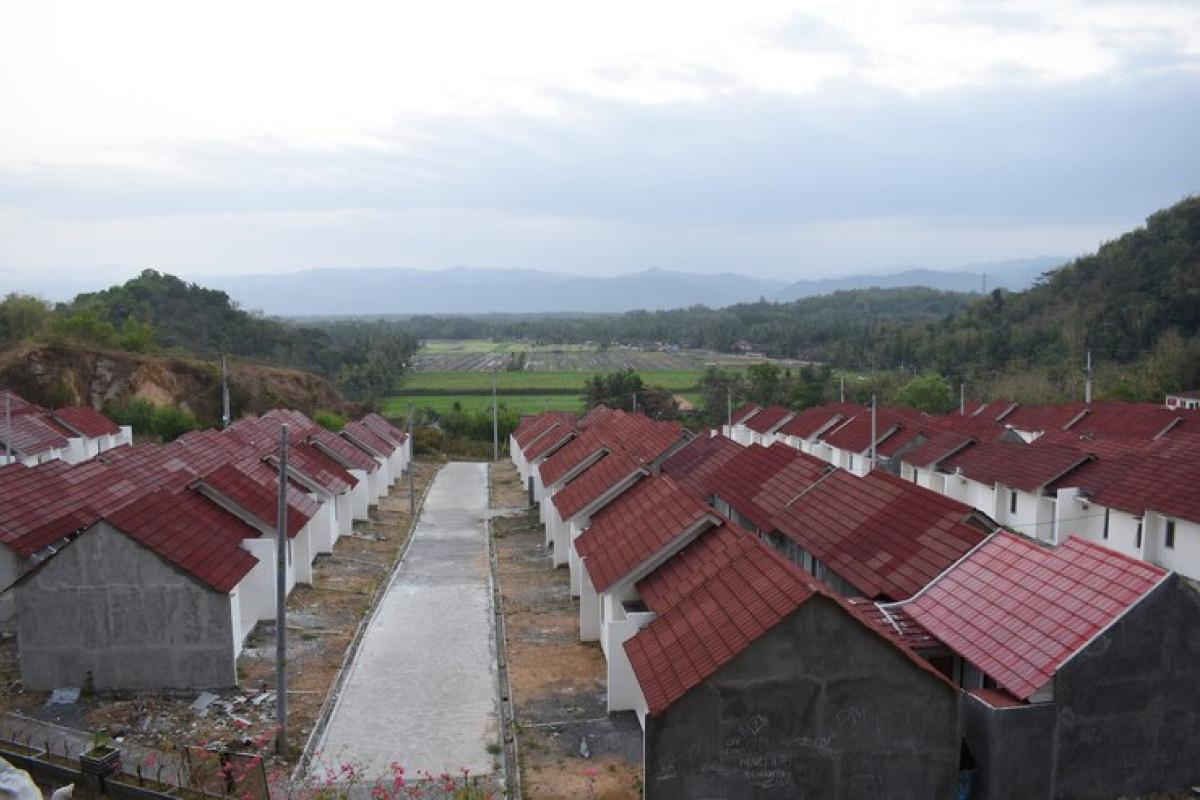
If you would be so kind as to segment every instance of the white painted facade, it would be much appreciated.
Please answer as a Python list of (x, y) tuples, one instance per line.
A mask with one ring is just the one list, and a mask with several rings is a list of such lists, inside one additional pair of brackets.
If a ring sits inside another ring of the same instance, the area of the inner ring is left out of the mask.
[[(264, 536), (259, 538), (242, 540), (242, 547), (258, 559), (258, 563), (251, 572), (247, 574), (239, 585), (239, 600), (240, 620), (238, 629), (243, 640), (259, 621), (274, 620), (276, 616), (276, 552), (277, 542), (273, 536)], [(285, 582), (286, 593), (290, 594), (297, 581), (296, 567), (298, 563), (294, 550), (295, 540), (289, 542), (289, 554)]]

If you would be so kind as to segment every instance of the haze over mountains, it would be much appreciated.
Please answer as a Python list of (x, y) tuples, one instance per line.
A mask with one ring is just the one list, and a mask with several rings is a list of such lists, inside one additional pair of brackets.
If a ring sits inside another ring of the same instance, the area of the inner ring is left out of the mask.
[(973, 266), (947, 271), (912, 268), (885, 274), (844, 276), (791, 282), (727, 273), (711, 275), (654, 269), (612, 277), (587, 277), (535, 270), (454, 268), (445, 270), (324, 268), (285, 274), (195, 278), (196, 282), (225, 291), (243, 308), (285, 317), (439, 313), (460, 314), (499, 313), (616, 313), (640, 309), (661, 310), (703, 305), (714, 308), (764, 299), (778, 303), (847, 289), (922, 286), (950, 291), (978, 292), (999, 287), (1016, 290), (1029, 286), (1039, 275), (1068, 261), (1062, 257), (1041, 257)]

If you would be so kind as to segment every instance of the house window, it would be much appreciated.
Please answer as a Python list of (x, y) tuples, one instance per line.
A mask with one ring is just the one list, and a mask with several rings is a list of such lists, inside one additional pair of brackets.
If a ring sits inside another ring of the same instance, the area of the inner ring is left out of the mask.
[(1175, 530), (1176, 524), (1174, 520), (1167, 519), (1165, 523), (1164, 540), (1165, 547), (1173, 549), (1175, 542)]
[(1106, 541), (1109, 537), (1110, 510), (1107, 507), (1104, 512), (1104, 520), (1102, 534), (1102, 538)]
[(1017, 512), (1018, 498), (1017, 492), (1014, 490), (1010, 492), (1010, 505), (1009, 509), (1010, 513), (1014, 514)]
[(1142, 519), (1138, 519), (1135, 537), (1135, 548), (1139, 549), (1142, 547), (1143, 521)]

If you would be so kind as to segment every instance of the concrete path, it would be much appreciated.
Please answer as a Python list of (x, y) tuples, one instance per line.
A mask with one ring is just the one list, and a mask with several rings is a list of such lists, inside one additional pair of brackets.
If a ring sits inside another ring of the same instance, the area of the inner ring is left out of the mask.
[(498, 743), (496, 658), (484, 519), (487, 509), (487, 466), (479, 463), (450, 463), (438, 473), (426, 498), (411, 545), (393, 577), (368, 628), (318, 747), (313, 773), (351, 760), (363, 766), (367, 775), (384, 775), (393, 761), (414, 778), (419, 771), (488, 774), (499, 757), (487, 751)]

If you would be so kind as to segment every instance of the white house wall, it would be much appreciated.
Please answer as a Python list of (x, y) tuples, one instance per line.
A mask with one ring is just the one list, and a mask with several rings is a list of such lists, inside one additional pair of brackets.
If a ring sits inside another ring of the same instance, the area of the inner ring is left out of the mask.
[[(241, 583), (240, 602), (242, 611), (243, 637), (259, 621), (274, 620), (276, 616), (276, 542), (274, 537), (265, 537), (242, 540), (242, 547), (256, 557), (259, 562)], [(296, 560), (294, 555), (286, 570), (285, 585), (286, 593), (290, 594), (296, 582), (295, 566)]]
[[(1176, 572), (1194, 580), (1200, 580), (1200, 523), (1166, 516), (1148, 511), (1144, 518), (1144, 530), (1143, 534), (1147, 559), (1153, 563)], [(1174, 542), (1172, 547), (1166, 547), (1166, 526), (1169, 519), (1175, 522)]]

